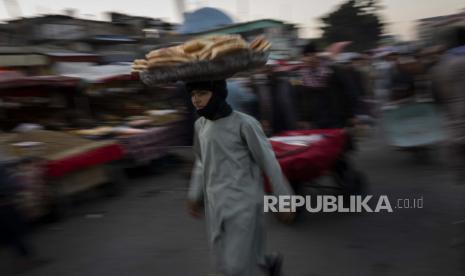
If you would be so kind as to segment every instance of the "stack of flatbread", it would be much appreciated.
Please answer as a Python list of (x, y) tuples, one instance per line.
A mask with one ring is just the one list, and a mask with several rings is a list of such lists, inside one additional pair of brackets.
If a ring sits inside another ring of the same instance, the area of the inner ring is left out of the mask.
[(160, 49), (152, 51), (146, 55), (146, 70), (142, 69), (138, 74), (141, 81), (147, 86), (156, 87), (163, 83), (179, 81), (189, 82), (196, 81), (223, 79), (228, 78), (239, 72), (259, 68), (265, 65), (268, 59), (268, 51), (272, 44), (263, 37), (258, 37), (249, 44), (238, 35), (213, 35), (195, 39), (174, 47)]
[(147, 60), (143, 59), (135, 59), (132, 65), (132, 72), (139, 72), (143, 71), (147, 69), (147, 64), (148, 66)]
[(248, 44), (238, 35), (215, 35), (189, 41), (182, 46), (184, 52), (191, 55), (195, 57), (199, 60), (212, 60), (230, 53), (241, 50), (248, 49)]
[(148, 69), (160, 67), (174, 66), (190, 62), (195, 61), (195, 57), (189, 54), (185, 53), (182, 47), (176, 46), (177, 47), (164, 48), (152, 51), (146, 55), (147, 60), (148, 64)]
[(271, 44), (269, 41), (268, 42), (264, 36), (260, 36), (256, 38), (250, 43), (250, 47), (253, 51), (260, 52), (264, 52), (268, 50), (271, 46)]
[(145, 71), (146, 69), (154, 70), (165, 67), (174, 67), (178, 65), (189, 63), (194, 63), (198, 61), (210, 61), (238, 51), (247, 51), (251, 50), (255, 52), (265, 52), (271, 47), (271, 43), (262, 36), (255, 39), (250, 45), (238, 35), (212, 35), (188, 41), (182, 45), (154, 50), (146, 55), (146, 60), (144, 59), (135, 60), (132, 67), (135, 72)]

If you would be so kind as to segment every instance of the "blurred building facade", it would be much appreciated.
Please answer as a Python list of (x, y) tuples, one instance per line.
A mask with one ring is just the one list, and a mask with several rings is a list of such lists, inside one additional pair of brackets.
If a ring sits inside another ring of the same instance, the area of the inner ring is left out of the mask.
[[(9, 21), (5, 24), (0, 25), (0, 53), (2, 60), (0, 67), (13, 67), (36, 66), (40, 58), (41, 65), (46, 59), (50, 63), (61, 61), (74, 61), (108, 63), (119, 62), (130, 62), (135, 58), (140, 47), (139, 43), (148, 38), (159, 38), (172, 33), (176, 25), (158, 19), (115, 13), (109, 13), (110, 21), (100, 21), (76, 18), (71, 15), (46, 15), (34, 17), (17, 19)], [(29, 55), (38, 55), (44, 57), (31, 59)]]
[(34, 17), (14, 19), (0, 25), (0, 55), (2, 59), (0, 67), (23, 71), (29, 74), (36, 74), (53, 73), (57, 64), (70, 63), (90, 63), (107, 64), (119, 62), (131, 62), (135, 59), (143, 57), (146, 53), (153, 49), (178, 44), (197, 36), (213, 34), (239, 34), (249, 41), (260, 35), (266, 36), (272, 43), (270, 54), (270, 59), (292, 59), (298, 56), (300, 52), (298, 29), (296, 25), (277, 20), (265, 19), (239, 23), (235, 23), (231, 17), (219, 10), (211, 8), (204, 8), (190, 13), (184, 13), (186, 19), (182, 25), (177, 25), (153, 18), (116, 13), (108, 13), (109, 21), (101, 21), (78, 18), (74, 17), (74, 13), (70, 11), (65, 15), (43, 15)]
[(451, 27), (456, 26), (465, 26), (465, 9), (457, 13), (443, 16), (432, 17), (428, 18), (424, 18), (417, 21), (417, 33), (419, 41), (423, 46), (427, 46), (434, 45), (439, 36), (442, 35), (444, 30)]

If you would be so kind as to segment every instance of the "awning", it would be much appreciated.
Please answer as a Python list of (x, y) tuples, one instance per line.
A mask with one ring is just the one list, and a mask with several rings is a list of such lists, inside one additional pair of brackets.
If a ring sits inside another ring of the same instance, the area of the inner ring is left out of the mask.
[(7, 66), (11, 67), (16, 66), (14, 67), (21, 66), (38, 66), (47, 65), (49, 61), (47, 57), (43, 55), (33, 54), (20, 54), (16, 55), (0, 55), (0, 66)]
[(133, 75), (131, 73), (131, 63), (122, 63), (120, 64), (109, 65), (93, 66), (86, 66), (79, 69), (82, 69), (78, 72), (74, 72), (70, 73), (64, 72), (60, 73), (61, 75), (70, 77), (79, 78), (84, 80), (90, 83), (106, 83), (114, 81), (134, 80), (138, 79)]
[(76, 86), (81, 80), (78, 78), (63, 76), (47, 75), (49, 76), (25, 76), (21, 74), (14, 72), (0, 72), (0, 89), (9, 88), (20, 87), (43, 86)]

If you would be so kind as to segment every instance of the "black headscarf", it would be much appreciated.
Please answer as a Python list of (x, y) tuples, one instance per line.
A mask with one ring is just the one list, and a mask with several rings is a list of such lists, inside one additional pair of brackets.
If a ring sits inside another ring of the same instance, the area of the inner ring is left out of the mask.
[(226, 100), (228, 94), (226, 82), (225, 80), (220, 80), (216, 81), (195, 82), (186, 84), (187, 91), (190, 95), (194, 90), (204, 90), (212, 92), (212, 97), (204, 108), (197, 110), (197, 114), (206, 118), (210, 120), (216, 120), (228, 116), (232, 113), (232, 109)]
[(318, 48), (316, 44), (313, 42), (308, 42), (302, 49), (302, 54), (306, 55), (307, 54), (314, 54), (318, 52)]

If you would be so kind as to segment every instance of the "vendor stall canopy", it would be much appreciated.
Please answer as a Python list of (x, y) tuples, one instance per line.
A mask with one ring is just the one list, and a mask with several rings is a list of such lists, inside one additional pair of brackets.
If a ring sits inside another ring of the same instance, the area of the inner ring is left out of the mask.
[(59, 74), (63, 76), (77, 78), (81, 79), (89, 83), (102, 83), (121, 80), (133, 80), (137, 77), (131, 74), (131, 63), (118, 63), (116, 64), (102, 65), (96, 66), (88, 64), (84, 65), (80, 67), (66, 67), (57, 68)]
[(76, 86), (80, 81), (80, 79), (75, 77), (63, 76), (50, 75), (44, 76), (26, 76), (20, 72), (14, 71), (0, 71), (0, 89), (10, 88), (17, 87), (23, 87), (46, 86)]

